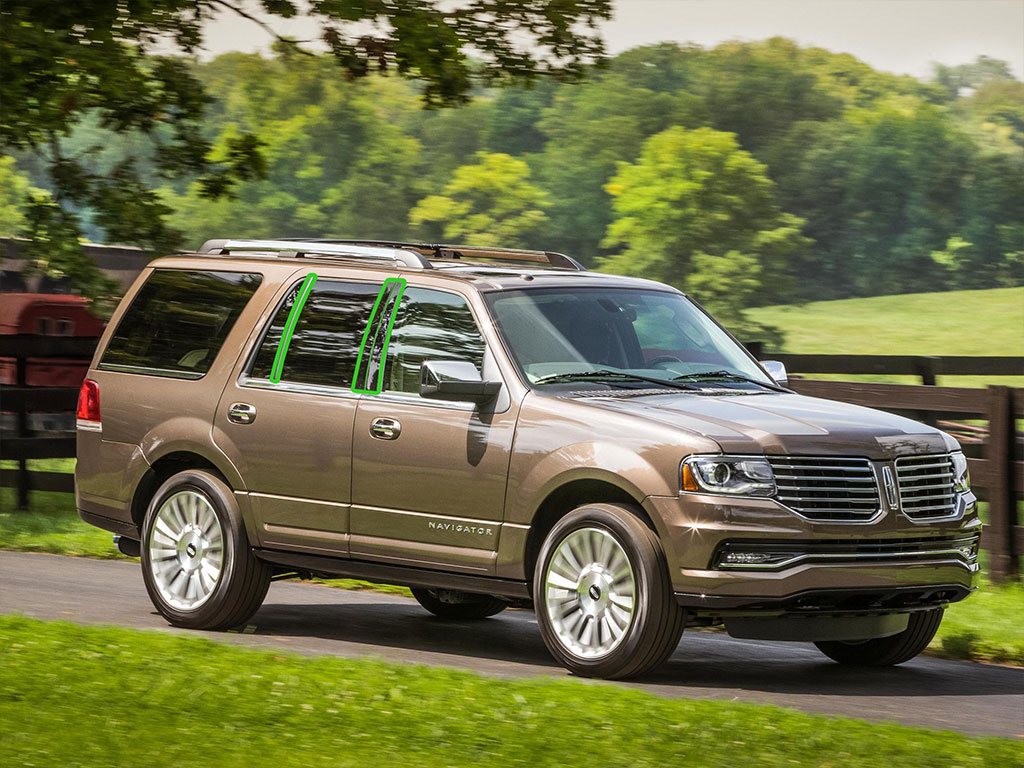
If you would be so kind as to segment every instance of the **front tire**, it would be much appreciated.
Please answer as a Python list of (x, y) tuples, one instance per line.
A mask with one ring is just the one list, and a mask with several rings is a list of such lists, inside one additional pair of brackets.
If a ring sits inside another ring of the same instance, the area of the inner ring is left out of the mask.
[(853, 666), (890, 666), (903, 663), (915, 657), (926, 648), (936, 633), (943, 617), (944, 609), (938, 608), (910, 614), (907, 628), (896, 635), (859, 642), (825, 641), (814, 643), (821, 652), (838, 663)]
[(578, 676), (618, 679), (640, 675), (662, 664), (675, 650), (684, 627), (686, 612), (675, 601), (665, 557), (657, 536), (640, 519), (633, 507), (617, 504), (590, 504), (576, 509), (556, 524), (542, 545), (535, 570), (533, 588), (537, 619), (545, 645), (561, 664)]
[(156, 609), (171, 625), (193, 629), (220, 630), (241, 625), (251, 617), (262, 604), (270, 584), (271, 569), (253, 555), (233, 493), (223, 480), (208, 471), (188, 470), (176, 474), (161, 485), (152, 499), (143, 523), (141, 554), (145, 586)]

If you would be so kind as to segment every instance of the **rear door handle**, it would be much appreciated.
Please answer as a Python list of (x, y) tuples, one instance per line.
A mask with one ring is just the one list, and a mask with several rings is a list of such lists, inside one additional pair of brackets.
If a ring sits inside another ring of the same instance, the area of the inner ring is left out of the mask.
[(401, 433), (401, 427), (400, 422), (392, 418), (382, 417), (374, 419), (371, 423), (369, 430), (372, 437), (384, 440), (393, 440), (398, 438)]
[(244, 403), (233, 403), (228, 410), (228, 420), (234, 423), (241, 424), (252, 424), (256, 417), (256, 410), (255, 406)]

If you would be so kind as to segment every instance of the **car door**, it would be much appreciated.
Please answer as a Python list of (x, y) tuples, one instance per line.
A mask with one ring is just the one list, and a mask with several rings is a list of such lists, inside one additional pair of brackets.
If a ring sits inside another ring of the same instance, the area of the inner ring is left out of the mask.
[(242, 362), (222, 395), (215, 418), (214, 438), (244, 479), (260, 546), (345, 556), (348, 551), (352, 432), (359, 396), (350, 389), (365, 326), (382, 283), (326, 279), (299, 273), (274, 311), (250, 359)]
[(454, 292), (409, 283), (396, 306), (390, 338), (383, 343), (383, 382), (379, 394), (365, 394), (358, 404), (353, 437), (353, 472), (350, 551), (353, 558), (379, 560), (420, 567), (436, 567), (478, 573), (493, 573), (502, 519), (506, 481), (517, 410), (505, 388), (496, 400), (484, 406), (424, 399), (418, 393), (420, 364), (426, 360), (459, 360), (472, 362), (490, 380), (501, 379), (466, 297)]

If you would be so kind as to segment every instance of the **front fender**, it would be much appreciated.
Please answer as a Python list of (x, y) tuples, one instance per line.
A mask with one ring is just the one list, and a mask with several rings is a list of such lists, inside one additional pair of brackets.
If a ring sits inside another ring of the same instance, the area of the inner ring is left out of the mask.
[(678, 462), (667, 477), (664, 468), (657, 467), (630, 446), (623, 446), (607, 441), (592, 441), (567, 445), (537, 460), (523, 476), (510, 486), (506, 520), (512, 523), (529, 524), (543, 501), (558, 488), (576, 480), (596, 480), (608, 483), (626, 492), (640, 504), (647, 495), (673, 495), (677, 493)]

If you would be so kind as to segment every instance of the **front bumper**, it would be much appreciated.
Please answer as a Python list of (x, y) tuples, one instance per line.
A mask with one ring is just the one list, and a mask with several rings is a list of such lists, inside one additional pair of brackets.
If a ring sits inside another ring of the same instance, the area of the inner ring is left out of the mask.
[[(816, 611), (839, 613), (851, 611), (882, 613), (922, 609), (962, 599), (975, 587), (979, 571), (975, 552), (981, 527), (972, 495), (963, 499), (962, 515), (953, 520), (917, 523), (896, 512), (888, 512), (869, 523), (825, 523), (806, 520), (772, 499), (732, 498), (701, 494), (683, 494), (676, 497), (647, 497), (644, 506), (659, 528), (678, 601), (696, 612), (715, 615), (748, 613), (758, 615)], [(791, 554), (770, 565), (725, 565), (721, 558), (726, 551), (771, 551)]]

